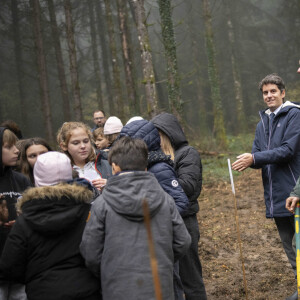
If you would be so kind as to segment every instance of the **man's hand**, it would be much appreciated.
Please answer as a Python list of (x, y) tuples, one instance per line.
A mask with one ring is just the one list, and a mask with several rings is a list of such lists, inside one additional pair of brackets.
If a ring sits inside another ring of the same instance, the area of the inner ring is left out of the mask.
[(253, 164), (253, 158), (251, 153), (244, 153), (238, 156), (237, 155), (237, 160), (233, 163), (232, 164), (232, 169), (240, 172), (243, 171), (249, 167)]
[(294, 213), (297, 202), (299, 202), (299, 197), (290, 197), (286, 199), (286, 209), (290, 211), (292, 213)]

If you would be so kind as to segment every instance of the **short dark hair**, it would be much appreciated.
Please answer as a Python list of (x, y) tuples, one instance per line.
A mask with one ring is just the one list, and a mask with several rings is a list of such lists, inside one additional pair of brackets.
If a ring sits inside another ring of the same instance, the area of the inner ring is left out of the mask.
[(21, 130), (16, 122), (12, 120), (7, 120), (3, 121), (0, 125), (2, 127), (6, 127), (10, 130), (16, 135), (18, 139), (22, 139), (23, 138)]
[(116, 141), (111, 148), (108, 156), (108, 160), (110, 164), (114, 163), (119, 166), (122, 171), (143, 171), (146, 169), (148, 162), (148, 151), (146, 143), (140, 139), (136, 139), (126, 136), (124, 136)]
[(93, 116), (95, 113), (101, 112), (105, 118), (105, 114), (104, 110), (96, 110), (93, 112)]
[(262, 93), (262, 90), (263, 86), (269, 84), (273, 84), (277, 85), (278, 88), (282, 93), (284, 89), (285, 91), (285, 84), (282, 78), (275, 73), (267, 75), (264, 79), (263, 78), (259, 84), (259, 88)]

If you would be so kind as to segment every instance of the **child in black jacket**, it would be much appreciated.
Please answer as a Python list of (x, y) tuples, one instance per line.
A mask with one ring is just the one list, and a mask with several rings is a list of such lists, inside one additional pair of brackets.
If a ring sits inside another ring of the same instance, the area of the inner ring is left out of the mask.
[(79, 252), (79, 246), (84, 228), (90, 211), (90, 203), (93, 199), (93, 194), (87, 187), (72, 183), (72, 168), (70, 159), (63, 153), (50, 151), (39, 156), (34, 166), (34, 177), (36, 188), (27, 190), (17, 204), (20, 215), (7, 239), (0, 262), (0, 278), (4, 276), (26, 285), (26, 292), (29, 300), (98, 300), (100, 296), (100, 283), (85, 266), (84, 261)]
[[(25, 189), (31, 186), (31, 182), (23, 175), (13, 170), (12, 167), (16, 166), (18, 158), (19, 152), (16, 146), (17, 138), (14, 133), (5, 127), (0, 127), (0, 187), (0, 258), (2, 253), (7, 237), (13, 226), (17, 217), (15, 206), (17, 200)], [(0, 282), (0, 299), (5, 300), (11, 297), (16, 297), (16, 299), (25, 300), (26, 298), (25, 290), (23, 285), (2, 279)]]

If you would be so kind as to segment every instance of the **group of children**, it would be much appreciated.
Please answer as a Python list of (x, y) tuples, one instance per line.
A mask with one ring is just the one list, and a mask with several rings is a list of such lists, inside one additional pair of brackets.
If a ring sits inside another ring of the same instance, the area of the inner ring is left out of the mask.
[(174, 115), (162, 113), (149, 122), (140, 117), (129, 120), (125, 126), (116, 116), (108, 118), (103, 128), (98, 128), (92, 132), (88, 126), (80, 122), (65, 122), (57, 132), (57, 143), (61, 152), (53, 151), (46, 141), (38, 137), (20, 141), (8, 127), (0, 127), (0, 196), (0, 299), (87, 299), (156, 299), (148, 245), (149, 234), (143, 220), (147, 217), (144, 206), (148, 207), (160, 286), (163, 299), (185, 299), (206, 299), (201, 266), (198, 253), (199, 229), (196, 214), (199, 210), (197, 199), (202, 187), (202, 169), (200, 157), (197, 151), (189, 145), (178, 121)]
[[(198, 254), (199, 228), (196, 215), (199, 209), (197, 200), (202, 187), (202, 167), (199, 153), (189, 145), (176, 116), (164, 112), (149, 121), (136, 117), (129, 120), (125, 125), (116, 117), (109, 117), (103, 128), (95, 129), (92, 133), (88, 126), (80, 122), (65, 122), (57, 132), (57, 143), (60, 151), (55, 151), (42, 137), (19, 140), (9, 127), (0, 127), (0, 299), (56, 300), (137, 299), (156, 299), (157, 287), (154, 283), (153, 257), (149, 243), (154, 245), (160, 287), (162, 299), (206, 300), (206, 294), (202, 276), (202, 269)], [(300, 178), (285, 207), (293, 212), (300, 195)], [(148, 216), (151, 221), (151, 240), (145, 220)]]

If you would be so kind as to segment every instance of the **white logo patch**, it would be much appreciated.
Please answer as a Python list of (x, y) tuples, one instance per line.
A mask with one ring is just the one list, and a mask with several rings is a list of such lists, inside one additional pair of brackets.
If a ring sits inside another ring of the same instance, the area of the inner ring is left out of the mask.
[(173, 187), (177, 187), (179, 185), (177, 180), (172, 180), (171, 184), (172, 184)]

